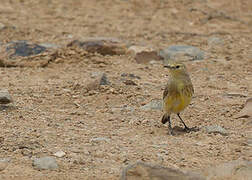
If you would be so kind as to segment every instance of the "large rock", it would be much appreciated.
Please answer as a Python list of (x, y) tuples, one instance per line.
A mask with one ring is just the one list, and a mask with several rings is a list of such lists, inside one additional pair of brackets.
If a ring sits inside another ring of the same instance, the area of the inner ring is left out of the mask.
[(82, 40), (75, 40), (71, 42), (66, 46), (69, 47), (78, 47), (83, 49), (91, 53), (98, 53), (102, 55), (121, 55), (126, 53), (127, 48), (125, 43), (124, 43), (120, 40), (116, 38), (115, 38), (96, 37), (92, 38), (85, 38)]
[(8, 91), (9, 90), (0, 90), (0, 104), (7, 104), (13, 102), (13, 100)]
[(152, 165), (141, 162), (140, 162), (135, 163), (135, 164), (127, 166), (123, 171), (121, 176), (121, 180), (205, 180), (205, 178), (198, 174), (192, 173), (187, 172), (187, 173), (182, 172), (182, 171), (170, 168), (162, 167), (163, 166)]
[(161, 58), (155, 50), (149, 47), (141, 46), (132, 46), (128, 48), (128, 51), (131, 56), (134, 57), (135, 61), (138, 63), (143, 64), (148, 63), (152, 61), (160, 61), (161, 59)]
[(252, 178), (252, 161), (245, 161), (235, 160), (237, 161), (233, 161), (225, 163), (212, 167), (205, 169), (203, 173), (209, 180), (225, 180), (223, 179), (232, 180), (251, 180)]
[(7, 168), (8, 164), (9, 166), (10, 158), (0, 158), (0, 171), (2, 171)]
[(33, 161), (33, 165), (35, 169), (42, 170), (53, 170), (58, 169), (58, 165), (54, 157), (46, 156), (47, 157), (35, 158)]
[(184, 45), (174, 45), (160, 51), (160, 56), (164, 58), (164, 64), (168, 63), (165, 61), (170, 59), (175, 60), (185, 61), (192, 60), (203, 60), (204, 58), (204, 52), (198, 48), (196, 47)]
[(6, 50), (6, 54), (7, 53), (9, 58), (13, 58), (19, 56), (24, 57), (28, 56), (35, 55), (39, 54), (45, 51), (46, 51), (46, 47), (40, 45), (25, 41), (15, 41), (5, 44), (3, 48)]
[(242, 118), (246, 117), (244, 118), (252, 117), (252, 98), (251, 98), (247, 99), (247, 100), (243, 108), (239, 113), (234, 116), (236, 118)]

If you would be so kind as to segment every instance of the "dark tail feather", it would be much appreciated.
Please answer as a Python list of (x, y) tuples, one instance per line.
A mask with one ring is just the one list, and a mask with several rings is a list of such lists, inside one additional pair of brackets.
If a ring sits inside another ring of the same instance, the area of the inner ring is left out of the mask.
[(170, 121), (170, 116), (169, 116), (165, 114), (164, 114), (162, 118), (161, 122), (164, 124), (169, 121)]

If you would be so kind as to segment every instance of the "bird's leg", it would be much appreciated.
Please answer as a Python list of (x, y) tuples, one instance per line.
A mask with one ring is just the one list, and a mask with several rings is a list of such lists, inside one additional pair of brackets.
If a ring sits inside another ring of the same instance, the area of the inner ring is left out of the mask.
[(165, 116), (164, 114), (162, 118), (162, 122), (164, 125), (167, 121), (169, 124), (168, 123), (169, 132), (172, 136), (173, 134), (173, 130), (171, 126), (171, 123), (170, 116), (165, 114)]
[(188, 128), (180, 116), (179, 112), (178, 114), (177, 114), (179, 118), (183, 124), (184, 125), (184, 129), (187, 131), (190, 131), (190, 128)]
[(169, 124), (168, 125), (170, 134), (173, 135), (173, 130), (171, 126), (171, 123), (170, 116), (168, 116), (168, 122)]

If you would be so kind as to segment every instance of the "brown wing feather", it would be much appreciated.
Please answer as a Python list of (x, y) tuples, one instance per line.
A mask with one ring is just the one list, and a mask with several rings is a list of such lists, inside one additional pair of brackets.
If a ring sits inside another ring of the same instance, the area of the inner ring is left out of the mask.
[(167, 85), (165, 88), (164, 92), (163, 93), (163, 98), (164, 100), (167, 95), (168, 95), (169, 91), (167, 86), (169, 85)]

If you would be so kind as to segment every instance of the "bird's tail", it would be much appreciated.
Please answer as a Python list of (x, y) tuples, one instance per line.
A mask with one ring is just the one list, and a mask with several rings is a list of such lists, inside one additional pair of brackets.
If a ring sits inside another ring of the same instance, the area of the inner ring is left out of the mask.
[(170, 116), (166, 114), (164, 114), (162, 118), (161, 122), (164, 124), (169, 121), (170, 121)]

